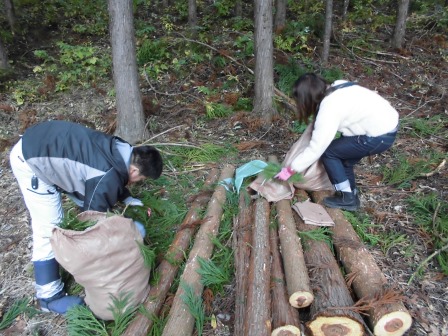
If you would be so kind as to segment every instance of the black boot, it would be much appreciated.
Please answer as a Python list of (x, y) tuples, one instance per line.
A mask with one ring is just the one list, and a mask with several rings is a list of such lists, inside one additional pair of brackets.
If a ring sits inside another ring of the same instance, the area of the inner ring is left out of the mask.
[(353, 192), (343, 192), (339, 191), (333, 196), (324, 198), (323, 202), (326, 207), (333, 208), (338, 208), (349, 211), (357, 211), (360, 207), (360, 201), (357, 193)]

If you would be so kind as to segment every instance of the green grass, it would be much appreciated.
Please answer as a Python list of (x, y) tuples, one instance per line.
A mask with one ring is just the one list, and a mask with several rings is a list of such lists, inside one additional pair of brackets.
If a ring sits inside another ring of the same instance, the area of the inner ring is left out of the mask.
[(6, 329), (14, 323), (16, 319), (19, 315), (24, 314), (30, 317), (34, 316), (36, 313), (40, 312), (35, 309), (29, 306), (31, 299), (29, 298), (23, 298), (14, 302), (8, 310), (4, 313), (0, 322), (0, 330)]

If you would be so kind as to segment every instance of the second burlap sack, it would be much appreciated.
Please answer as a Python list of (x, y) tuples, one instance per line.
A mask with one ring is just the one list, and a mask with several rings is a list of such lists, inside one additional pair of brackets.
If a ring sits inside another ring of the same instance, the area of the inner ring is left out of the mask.
[(62, 267), (72, 274), (76, 282), (83, 286), (85, 290), (85, 301), (87, 305), (97, 317), (106, 320), (114, 320), (111, 308), (113, 304), (113, 298), (121, 298), (129, 294), (129, 305), (135, 306), (143, 302), (149, 291), (148, 283), (150, 271), (145, 265), (138, 243), (142, 243), (142, 237), (132, 220), (119, 215), (114, 215), (93, 211), (87, 211), (78, 215), (78, 219), (82, 221), (96, 221), (94, 225), (84, 231), (65, 230), (58, 227), (54, 229), (51, 241), (56, 259)]

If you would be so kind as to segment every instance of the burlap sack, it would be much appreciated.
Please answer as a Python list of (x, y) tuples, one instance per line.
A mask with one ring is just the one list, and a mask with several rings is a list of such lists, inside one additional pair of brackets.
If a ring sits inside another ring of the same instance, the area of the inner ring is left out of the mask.
[[(309, 191), (330, 190), (334, 190), (322, 163), (318, 160), (302, 172), (303, 180), (302, 182), (293, 184), (276, 179), (266, 180), (262, 173), (248, 186), (250, 188), (256, 191), (270, 202), (276, 202), (285, 199), (291, 199), (294, 195), (295, 188)], [(286, 155), (284, 160), (281, 166), (290, 166), (293, 160), (309, 145), (313, 129), (313, 124), (310, 124), (306, 129), (299, 139), (290, 149)]]
[(150, 270), (145, 267), (143, 257), (138, 246), (137, 242), (142, 242), (142, 238), (132, 220), (118, 215), (114, 215), (93, 211), (86, 211), (77, 216), (82, 221), (90, 220), (97, 221), (95, 225), (84, 231), (74, 231), (55, 228), (51, 238), (51, 242), (56, 259), (64, 269), (74, 276), (75, 281), (85, 288), (85, 301), (87, 305), (97, 317), (106, 320), (113, 320), (112, 311), (108, 308), (112, 307), (112, 296), (117, 298), (130, 293), (129, 305), (137, 305), (144, 301), (149, 291), (148, 283)]

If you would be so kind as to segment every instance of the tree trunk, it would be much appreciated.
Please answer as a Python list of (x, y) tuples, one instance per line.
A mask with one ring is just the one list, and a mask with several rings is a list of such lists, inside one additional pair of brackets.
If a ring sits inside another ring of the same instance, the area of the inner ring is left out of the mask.
[[(163, 260), (158, 267), (156, 273), (160, 274), (159, 283), (151, 288), (147, 298), (143, 304), (146, 310), (146, 315), (138, 314), (128, 326), (123, 336), (147, 335), (153, 324), (153, 320), (146, 317), (149, 316), (159, 316), (163, 303), (176, 275), (180, 264), (184, 260), (185, 251), (188, 249), (195, 229), (193, 224), (199, 220), (200, 213), (210, 198), (209, 196), (198, 195), (192, 204), (175, 237)], [(213, 183), (215, 183), (218, 177), (218, 170), (214, 169), (209, 173), (205, 183), (205, 187), (209, 187)]]
[(110, 21), (110, 31), (112, 50), (114, 81), (116, 93), (117, 117), (117, 125), (116, 134), (132, 144), (142, 140), (147, 136), (143, 111), (142, 101), (139, 87), (138, 72), (136, 60), (135, 38), (134, 33), (132, 4), (132, 0), (108, 0), (108, 6)]
[(272, 122), (272, 117), (276, 112), (274, 106), (274, 89), (273, 66), (273, 45), (272, 32), (273, 28), (272, 9), (272, 0), (255, 0), (254, 4), (255, 34), (255, 81), (254, 112), (264, 120), (266, 126)]
[(242, 190), (240, 193), (239, 204), (239, 213), (234, 222), (233, 246), (235, 253), (235, 272), (236, 286), (235, 291), (236, 295), (235, 306), (234, 335), (243, 335), (244, 331), (244, 318), (247, 306), (246, 303), (247, 299), (248, 277), (251, 253), (252, 239), (251, 241), (252, 233), (251, 226), (253, 222), (253, 203), (246, 191)]
[[(201, 226), (196, 236), (194, 244), (189, 254), (189, 257), (182, 275), (180, 281), (191, 287), (196, 295), (201, 295), (204, 287), (201, 281), (200, 275), (197, 271), (200, 267), (198, 262), (198, 258), (209, 259), (212, 254), (214, 245), (211, 239), (215, 238), (218, 232), (224, 204), (226, 199), (226, 190), (224, 186), (218, 185), (209, 203), (205, 216), (205, 221)], [(186, 293), (180, 285), (175, 296), (174, 300), (167, 322), (163, 331), (163, 336), (191, 336), (194, 328), (195, 319), (181, 298)], [(233, 176), (235, 170), (233, 166), (227, 164), (222, 171), (218, 181), (222, 181)]]
[(277, 230), (274, 228), (270, 228), (270, 236), (271, 264), (271, 296), (272, 318), (272, 330), (273, 328), (272, 336), (277, 335), (295, 335), (300, 336), (301, 332), (299, 327), (300, 323), (299, 318), (299, 312), (289, 304), (288, 296), (286, 291), (285, 280), (279, 248)]
[(343, 5), (342, 17), (344, 21), (346, 20), (348, 12), (348, 9), (350, 1), (348, 0), (344, 0)]
[[(350, 223), (345, 218), (342, 212), (338, 209), (334, 209), (326, 208), (336, 225), (332, 228), (333, 234), (333, 240), (338, 257), (348, 274), (353, 276), (352, 286), (358, 298), (367, 301), (372, 301), (374, 303), (372, 307), (368, 312), (369, 321), (374, 330), (375, 335), (402, 335), (405, 331), (409, 329), (412, 323), (412, 319), (407, 310), (398, 298), (393, 302), (384, 302), (384, 295), (387, 290), (387, 280), (376, 263), (373, 257), (364, 245)], [(314, 201), (322, 203), (323, 198), (330, 194), (327, 192), (313, 192), (311, 194)]]
[(274, 30), (276, 34), (279, 34), (284, 30), (286, 22), (286, 8), (287, 4), (286, 0), (276, 0), (276, 7), (274, 23)]
[(396, 23), (392, 40), (392, 47), (396, 49), (401, 49), (403, 45), (405, 37), (406, 24), (406, 20), (408, 15), (409, 4), (409, 0), (398, 0), (398, 9)]
[(196, 0), (188, 0), (188, 23), (190, 27), (190, 28), (195, 29), (197, 26), (198, 21), (197, 18), (197, 5)]
[(330, 43), (332, 31), (332, 27), (333, 5), (333, 0), (326, 0), (325, 21), (325, 28), (323, 38), (323, 44), (322, 57), (321, 55), (323, 65), (326, 65), (329, 57)]
[(6, 17), (10, 26), (11, 31), (14, 35), (16, 31), (16, 18), (14, 6), (12, 0), (4, 0), (4, 5)]
[(243, 17), (243, 13), (242, 0), (236, 0), (235, 3), (235, 16), (238, 17)]
[[(306, 241), (304, 254), (310, 274), (310, 281), (315, 295), (314, 300), (310, 307), (311, 320), (306, 324), (312, 335), (319, 336), (353, 336), (357, 335), (362, 336), (364, 331), (362, 317), (358, 314), (349, 309), (344, 309), (344, 307), (352, 307), (354, 303), (338, 264), (332, 252), (326, 242), (309, 239)], [(298, 230), (303, 232), (317, 230), (316, 226), (305, 224), (301, 218), (296, 214), (295, 215)], [(301, 189), (298, 193), (306, 194)]]
[(269, 237), (270, 211), (269, 202), (263, 198), (258, 198), (255, 203), (253, 235), (252, 238), (252, 255), (250, 263), (250, 269), (248, 277), (249, 284), (247, 300), (247, 307), (245, 317), (245, 336), (267, 336), (271, 334), (270, 284), (271, 272), (270, 258)]
[(7, 53), (6, 49), (1, 38), (0, 39), (0, 70), (5, 70), (9, 68)]

